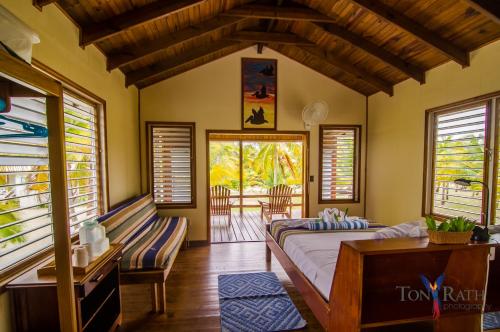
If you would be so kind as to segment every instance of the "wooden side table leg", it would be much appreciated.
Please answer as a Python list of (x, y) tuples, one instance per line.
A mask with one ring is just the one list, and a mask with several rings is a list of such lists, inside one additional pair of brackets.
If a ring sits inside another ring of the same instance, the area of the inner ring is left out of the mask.
[(266, 262), (271, 262), (272, 258), (272, 254), (271, 250), (267, 244), (266, 245)]

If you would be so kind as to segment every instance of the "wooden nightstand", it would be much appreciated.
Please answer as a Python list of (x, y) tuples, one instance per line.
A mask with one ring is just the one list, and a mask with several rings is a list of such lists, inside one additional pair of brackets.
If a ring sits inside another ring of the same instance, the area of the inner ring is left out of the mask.
[[(74, 276), (75, 284), (76, 309), (78, 322), (78, 331), (113, 331), (121, 322), (121, 304), (119, 282), (119, 265), (122, 255), (122, 245), (113, 245), (101, 261), (86, 274)], [(10, 293), (12, 306), (12, 319), (17, 332), (28, 331), (59, 331), (59, 318), (57, 302), (56, 280), (54, 276), (37, 276), (37, 268), (47, 263), (45, 262), (36, 267), (10, 282), (7, 287)]]

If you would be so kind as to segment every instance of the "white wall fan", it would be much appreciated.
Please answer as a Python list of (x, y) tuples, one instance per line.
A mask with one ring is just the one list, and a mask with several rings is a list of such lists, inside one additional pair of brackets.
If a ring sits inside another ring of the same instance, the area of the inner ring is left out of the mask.
[(311, 103), (304, 107), (302, 113), (302, 117), (304, 124), (306, 130), (310, 130), (312, 126), (318, 124), (326, 119), (329, 111), (329, 106), (325, 101), (316, 101)]

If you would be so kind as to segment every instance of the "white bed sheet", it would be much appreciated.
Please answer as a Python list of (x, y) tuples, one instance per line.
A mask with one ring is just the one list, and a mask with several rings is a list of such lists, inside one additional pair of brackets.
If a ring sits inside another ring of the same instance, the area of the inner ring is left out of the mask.
[(298, 234), (288, 235), (285, 241), (283, 249), (288, 256), (318, 290), (323, 297), (328, 300), (340, 247), (341, 241), (373, 239), (375, 232), (340, 232), (338, 233), (328, 233)]

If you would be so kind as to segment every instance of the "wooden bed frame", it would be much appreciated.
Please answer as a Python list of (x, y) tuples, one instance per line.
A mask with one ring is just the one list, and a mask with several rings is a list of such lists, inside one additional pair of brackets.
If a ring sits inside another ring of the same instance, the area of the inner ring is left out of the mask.
[[(342, 242), (329, 297), (330, 301), (326, 301), (315, 287), (295, 265), (270, 234), (269, 225), (266, 234), (266, 261), (271, 262), (271, 253), (274, 254), (309, 307), (326, 331), (347, 332), (368, 330), (393, 325), (426, 322), (436, 331), (472, 332), (481, 331), (482, 313), (484, 306), (484, 298), (471, 297), (455, 303), (473, 308), (465, 312), (461, 309), (453, 309), (443, 310), (440, 319), (433, 321), (431, 300), (401, 301), (402, 292), (401, 287), (411, 287), (407, 290), (425, 291), (424, 286), (419, 276), (426, 275), (432, 283), (440, 274), (445, 273), (444, 286), (452, 287), (455, 292), (471, 290), (485, 292), (488, 274), (490, 247), (498, 246), (498, 242), (461, 245), (436, 245), (428, 243), (428, 238), (403, 238), (395, 239), (348, 241)], [(497, 284), (495, 289), (500, 289)]]

